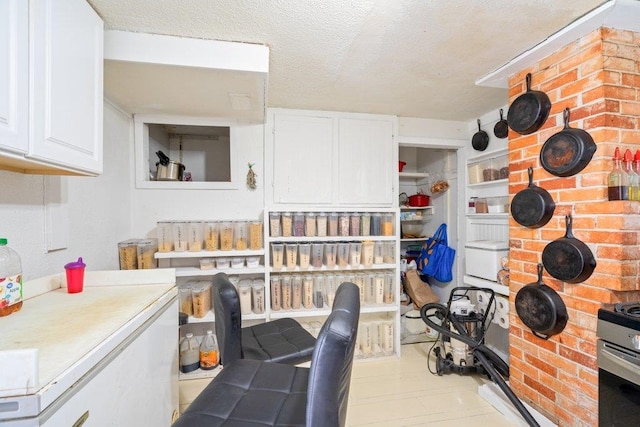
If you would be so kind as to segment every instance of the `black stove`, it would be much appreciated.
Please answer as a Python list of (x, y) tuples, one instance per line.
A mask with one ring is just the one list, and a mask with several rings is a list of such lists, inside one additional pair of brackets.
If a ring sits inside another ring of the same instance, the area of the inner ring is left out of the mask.
[(608, 304), (604, 304), (598, 312), (598, 337), (605, 339), (607, 338), (600, 335), (600, 330), (601, 324), (607, 322), (640, 332), (640, 302), (625, 302), (627, 303)]
[(597, 355), (599, 376), (599, 426), (623, 426), (640, 425), (640, 301), (614, 304), (606, 304), (598, 311), (597, 334), (598, 338), (597, 347), (598, 351)]

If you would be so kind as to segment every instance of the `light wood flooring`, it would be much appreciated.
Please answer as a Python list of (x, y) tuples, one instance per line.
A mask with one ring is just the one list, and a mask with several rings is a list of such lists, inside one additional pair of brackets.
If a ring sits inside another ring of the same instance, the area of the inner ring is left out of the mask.
[[(515, 425), (476, 393), (478, 386), (490, 381), (484, 376), (463, 376), (456, 374), (450, 374), (439, 376), (431, 374), (427, 368), (427, 353), (432, 343), (402, 345), (401, 358), (354, 363), (351, 382), (347, 416), (347, 426), (389, 427), (412, 426), (485, 426), (498, 427)], [(435, 366), (432, 358), (431, 365), (433, 371)]]

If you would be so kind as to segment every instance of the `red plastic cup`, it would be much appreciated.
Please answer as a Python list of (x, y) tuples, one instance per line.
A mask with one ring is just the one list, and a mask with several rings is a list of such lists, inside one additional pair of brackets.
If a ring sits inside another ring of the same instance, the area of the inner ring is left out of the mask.
[(67, 287), (68, 293), (77, 293), (82, 292), (83, 288), (84, 277), (84, 273), (86, 265), (82, 262), (82, 257), (80, 257), (77, 262), (72, 262), (65, 265), (66, 274), (67, 282)]

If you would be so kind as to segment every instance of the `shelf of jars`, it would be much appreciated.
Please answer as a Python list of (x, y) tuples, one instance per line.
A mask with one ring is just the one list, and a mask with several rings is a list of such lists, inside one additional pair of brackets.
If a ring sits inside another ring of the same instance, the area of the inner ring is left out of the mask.
[(398, 248), (399, 212), (397, 208), (373, 209), (369, 208), (332, 210), (324, 208), (313, 208), (308, 210), (292, 211), (286, 209), (265, 211), (265, 259), (268, 294), (269, 318), (299, 318), (301, 323), (317, 319), (319, 323), (329, 314), (337, 286), (346, 281), (354, 283), (361, 289), (361, 315), (377, 318), (381, 316), (387, 324), (386, 346), (376, 328), (376, 346), (364, 344), (364, 351), (358, 350), (360, 358), (399, 355), (399, 293)]

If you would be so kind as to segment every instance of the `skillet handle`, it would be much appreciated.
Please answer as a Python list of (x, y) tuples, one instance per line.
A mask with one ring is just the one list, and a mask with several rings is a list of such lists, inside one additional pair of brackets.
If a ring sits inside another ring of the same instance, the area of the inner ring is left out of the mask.
[(542, 334), (537, 332), (533, 330), (530, 331), (537, 337), (544, 340), (548, 340), (551, 336), (551, 335)]

